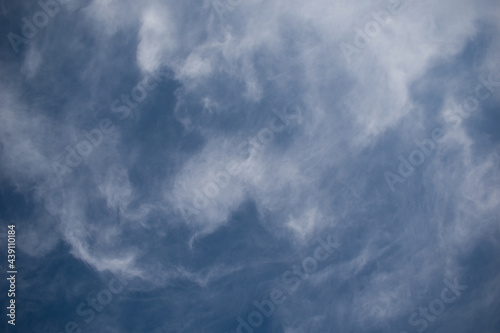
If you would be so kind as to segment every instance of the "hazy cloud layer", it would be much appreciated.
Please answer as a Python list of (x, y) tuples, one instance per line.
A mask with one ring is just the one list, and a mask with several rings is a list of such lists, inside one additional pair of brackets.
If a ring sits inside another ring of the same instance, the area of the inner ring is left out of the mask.
[[(18, 330), (25, 332), (63, 332), (72, 320), (84, 332), (494, 332), (500, 329), (498, 320), (500, 165), (499, 107), (500, 103), (500, 8), (497, 1), (294, 1), (286, 0), (122, 1), (43, 1), (1, 3), (2, 25), (0, 102), (0, 198), (1, 244), (6, 242), (7, 224), (16, 223), (18, 232), (19, 289)], [(108, 293), (114, 298), (99, 311), (86, 303), (88, 298)], [(40, 21), (42, 6), (47, 13), (45, 25)], [(333, 239), (340, 247), (331, 253)]]

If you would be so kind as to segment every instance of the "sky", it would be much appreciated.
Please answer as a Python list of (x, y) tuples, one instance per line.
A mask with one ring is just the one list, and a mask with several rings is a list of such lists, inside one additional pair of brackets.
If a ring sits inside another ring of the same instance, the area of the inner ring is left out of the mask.
[[(499, 333), (500, 325), (500, 2), (493, 0), (308, 0), (63, 0), (0, 1), (0, 212), (1, 332), (101, 333), (252, 332), (302, 333), (329, 332), (362, 333), (460, 332)], [(15, 224), (15, 296), (9, 296), (8, 235)], [(6, 309), (15, 299), (15, 321)]]

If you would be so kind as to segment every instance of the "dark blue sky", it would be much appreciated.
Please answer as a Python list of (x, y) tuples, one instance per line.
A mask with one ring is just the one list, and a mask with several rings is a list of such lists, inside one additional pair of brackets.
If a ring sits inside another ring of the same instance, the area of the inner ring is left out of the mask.
[[(497, 0), (444, 0), (439, 2), (406, 0), (367, 1), (214, 0), (192, 1), (45, 0), (0, 2), (0, 269), (7, 278), (7, 225), (16, 224), (16, 326), (9, 325), (4, 311), (0, 332), (109, 332), (113, 333), (234, 332), (308, 333), (312, 332), (393, 333), (428, 332), (500, 333), (500, 218), (500, 62), (500, 7)], [(9, 304), (7, 279), (1, 278), (2, 308)]]

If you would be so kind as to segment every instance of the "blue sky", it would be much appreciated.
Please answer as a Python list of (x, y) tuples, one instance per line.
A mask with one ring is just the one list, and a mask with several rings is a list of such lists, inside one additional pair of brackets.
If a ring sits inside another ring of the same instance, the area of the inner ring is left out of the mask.
[[(44, 0), (40, 1), (0, 1), (0, 218), (1, 270), (7, 275), (7, 225), (16, 224), (16, 326), (8, 324), (4, 313), (1, 332), (117, 332), (124, 333), (219, 332), (360, 332), (500, 332), (500, 227), (500, 113), (500, 2), (492, 0), (386, 1), (205, 0), (197, 1)], [(2, 296), (10, 289), (5, 279), (1, 279)], [(4, 310), (10, 300), (1, 297)]]

